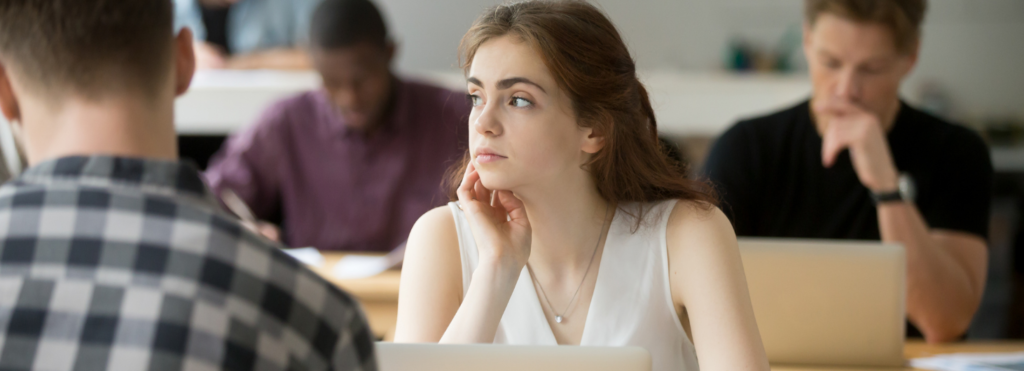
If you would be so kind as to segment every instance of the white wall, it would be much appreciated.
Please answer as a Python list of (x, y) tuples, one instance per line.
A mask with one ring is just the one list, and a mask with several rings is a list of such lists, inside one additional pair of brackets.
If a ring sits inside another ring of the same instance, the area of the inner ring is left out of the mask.
[[(931, 81), (948, 91), (959, 118), (972, 119), (996, 116), (1024, 117), (1024, 0), (932, 0), (924, 29), (924, 42), (919, 67), (904, 86), (905, 94), (913, 100), (922, 82)], [(788, 29), (800, 28), (803, 0), (596, 0), (597, 4), (609, 14), (625, 37), (641, 69), (653, 70), (675, 69), (693, 71), (720, 69), (728, 41), (736, 36), (767, 46), (775, 44)], [(401, 49), (397, 66), (400, 71), (430, 71), (456, 68), (458, 41), (478, 14), (497, 1), (479, 0), (377, 0), (382, 7)]]

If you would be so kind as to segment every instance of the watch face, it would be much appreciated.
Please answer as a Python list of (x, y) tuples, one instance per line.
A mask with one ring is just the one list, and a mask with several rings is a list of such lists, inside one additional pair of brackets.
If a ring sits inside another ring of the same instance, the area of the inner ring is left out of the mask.
[(916, 200), (916, 185), (913, 179), (910, 174), (906, 173), (902, 173), (898, 179), (899, 185), (899, 192), (902, 199), (906, 201), (913, 202)]

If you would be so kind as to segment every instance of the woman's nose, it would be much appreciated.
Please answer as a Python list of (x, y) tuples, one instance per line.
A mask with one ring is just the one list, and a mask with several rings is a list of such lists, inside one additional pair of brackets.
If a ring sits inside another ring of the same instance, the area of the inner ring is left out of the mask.
[(479, 134), (491, 136), (499, 136), (503, 132), (501, 123), (497, 116), (497, 109), (491, 105), (485, 105), (482, 110), (473, 123), (474, 128)]

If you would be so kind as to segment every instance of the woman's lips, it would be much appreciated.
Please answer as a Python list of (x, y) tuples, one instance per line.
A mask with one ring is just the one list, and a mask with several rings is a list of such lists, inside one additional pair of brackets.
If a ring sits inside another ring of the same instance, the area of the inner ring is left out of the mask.
[(506, 159), (506, 157), (493, 154), (481, 154), (476, 156), (476, 162), (479, 164), (484, 164)]

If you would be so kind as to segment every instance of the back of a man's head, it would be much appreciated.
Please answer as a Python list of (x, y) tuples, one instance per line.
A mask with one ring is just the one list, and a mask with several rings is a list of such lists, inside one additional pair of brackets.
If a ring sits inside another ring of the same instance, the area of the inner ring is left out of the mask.
[(324, 0), (318, 7), (315, 12), (311, 23), (310, 38), (314, 47), (329, 50), (334, 50), (348, 47), (361, 43), (369, 43), (383, 47), (387, 45), (388, 41), (387, 30), (382, 15), (374, 4), (368, 0)]
[(172, 57), (173, 8), (170, 0), (1, 0), (0, 5), (0, 60), (9, 75), (17, 75), (24, 88), (35, 94), (43, 94), (50, 99), (59, 99), (70, 93), (93, 99), (112, 94), (150, 94), (161, 88), (167, 79)]

